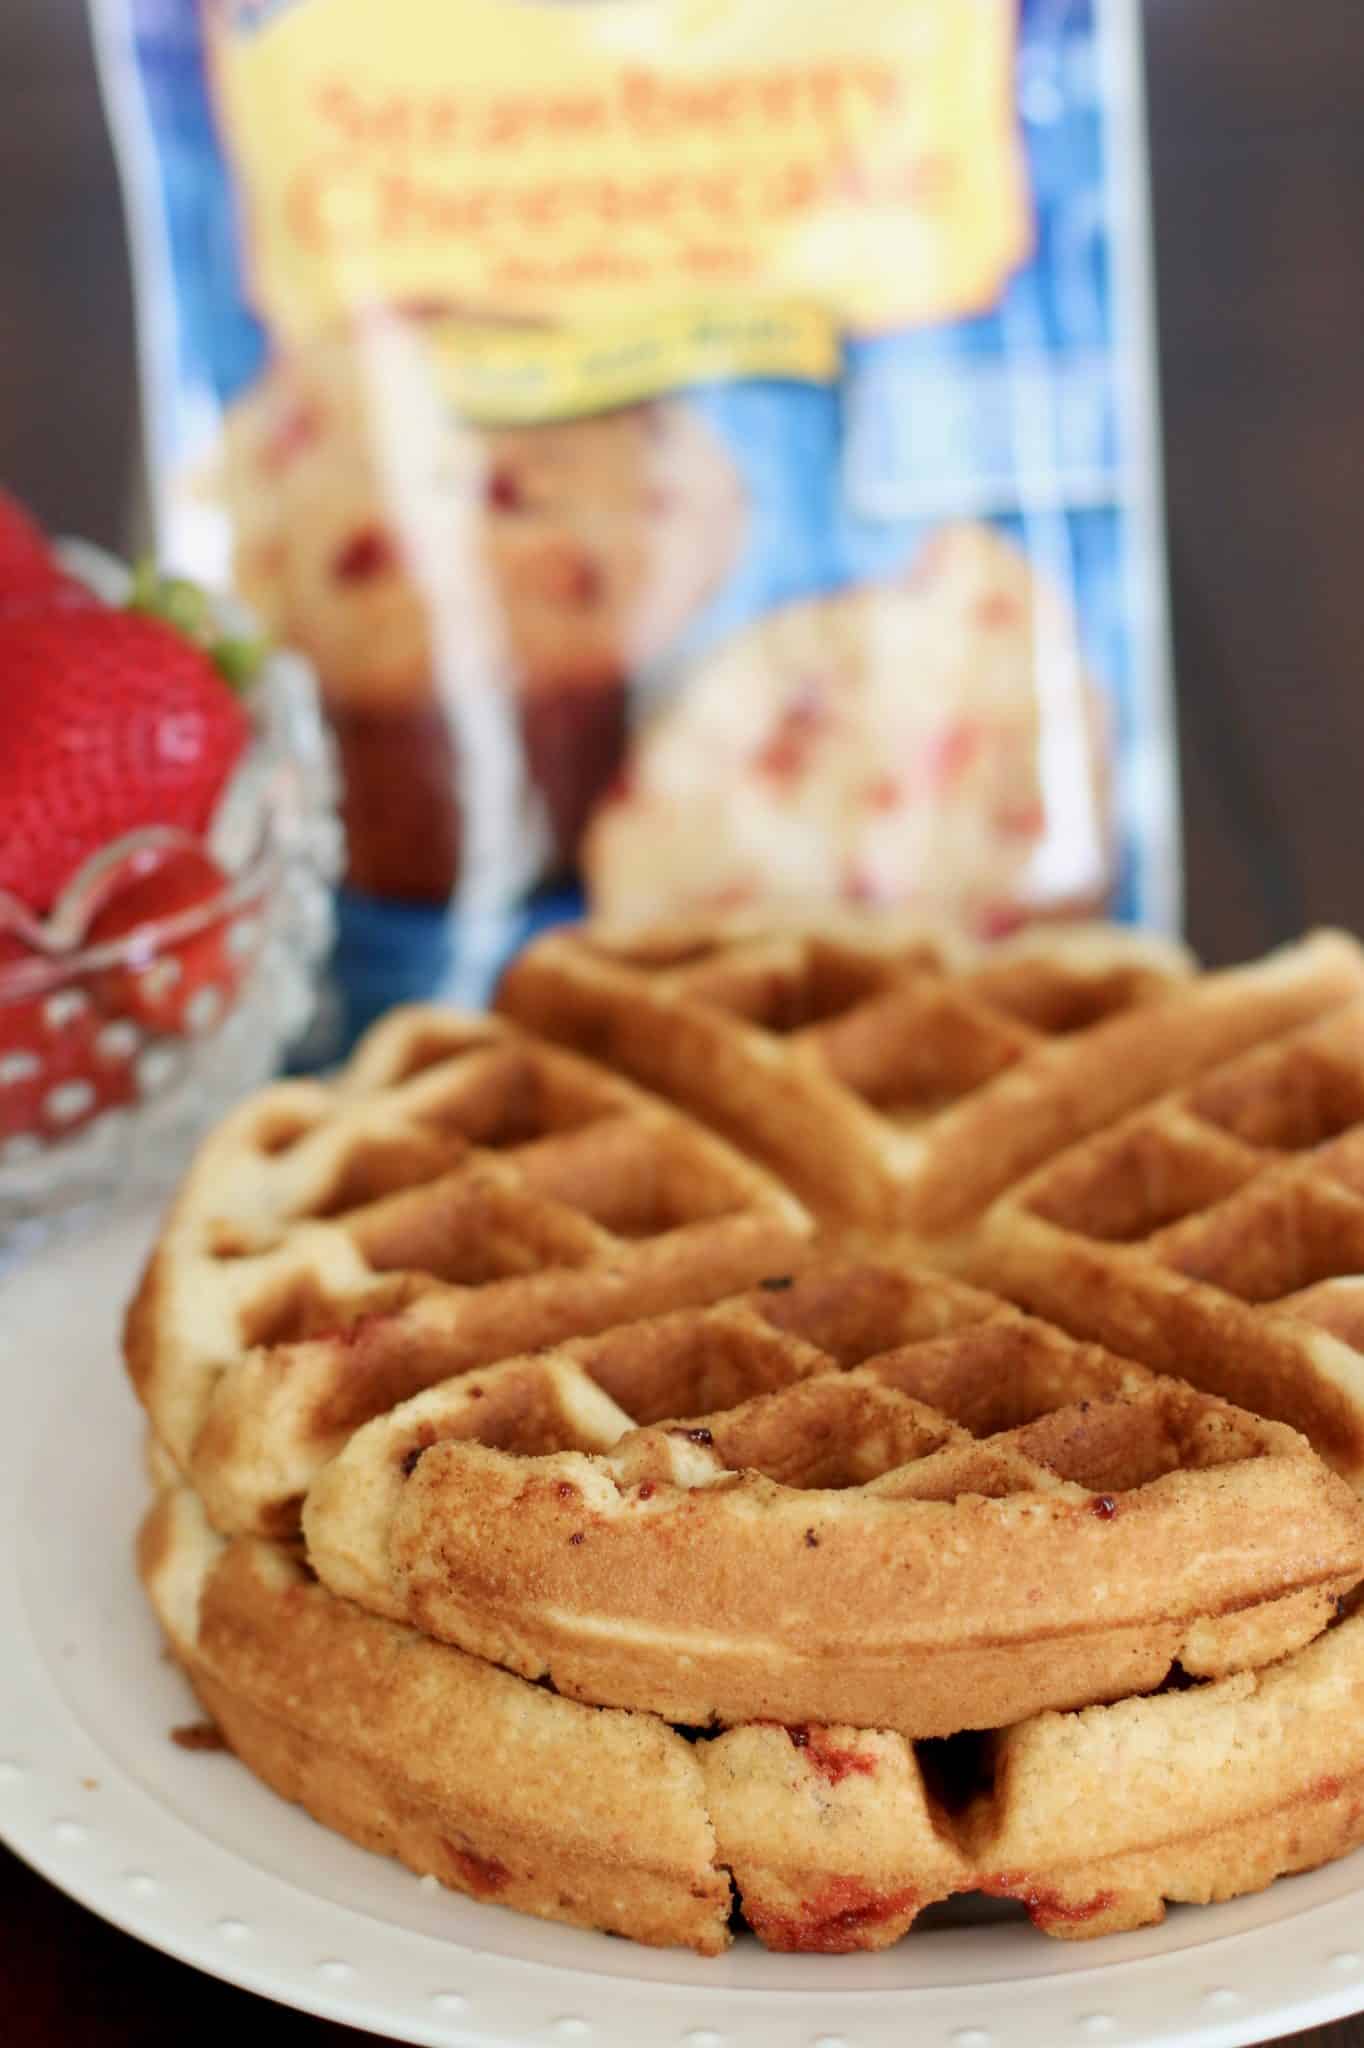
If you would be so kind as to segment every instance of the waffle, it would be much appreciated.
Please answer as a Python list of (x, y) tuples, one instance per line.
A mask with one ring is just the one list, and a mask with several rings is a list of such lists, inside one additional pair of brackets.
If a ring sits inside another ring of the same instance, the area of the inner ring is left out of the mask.
[(141, 1572), (172, 1649), (231, 1747), (269, 1785), (339, 1832), (467, 1894), (547, 1917), (717, 1955), (731, 1939), (731, 1906), (771, 1949), (841, 1952), (882, 1948), (900, 1937), (926, 1904), (969, 1890), (1017, 1900), (1042, 1931), (1069, 1939), (1156, 1923), (1167, 1900), (1222, 1900), (1345, 1853), (1364, 1839), (1364, 1618), (1348, 1618), (1269, 1669), (1074, 1714), (1045, 1713), (989, 1740), (913, 1745), (897, 1734), (844, 1727), (748, 1726), (695, 1742), (648, 1714), (584, 1707), (334, 1597), (278, 1542), (216, 1536), (194, 1495), (184, 1489), (164, 1494), (143, 1526)]
[(1166, 1901), (1206, 1903), (1265, 1888), (1275, 1877), (1343, 1856), (1364, 1840), (1364, 1618), (1354, 1616), (1264, 1671), (1071, 1714), (1043, 1713), (962, 1754), (962, 1745), (909, 1745), (895, 1735), (847, 1729), (736, 1728), (707, 1746), (704, 1777), (719, 1856), (732, 1872), (747, 1922), (770, 1949), (838, 1952), (883, 1947), (898, 1939), (925, 1906), (966, 1890), (1019, 1901), (1040, 1930), (1069, 1940), (1120, 1932), (1161, 1921)]
[(503, 980), (498, 1007), (543, 1035), (603, 1060), (685, 1106), (780, 1172), (830, 1229), (855, 1223), (945, 1260), (996, 1196), (1069, 1144), (1217, 1064), (1364, 993), (1364, 957), (1349, 939), (1321, 934), (1249, 968), (1190, 980), (1185, 955), (1154, 936), (1094, 927), (1047, 930), (973, 956), (927, 935), (871, 925), (769, 926), (733, 922), (617, 937), (595, 928), (546, 934), (516, 960)]
[(1318, 1633), (1364, 1570), (1364, 1507), (1295, 1433), (1084, 1345), (948, 1279), (875, 1264), (821, 1264), (722, 1306), (676, 1313), (452, 1379), (365, 1426), (316, 1480), (303, 1516), (310, 1563), (332, 1591), (583, 1701), (650, 1710), (680, 1724), (844, 1722), (928, 1738), (1011, 1724), (1046, 1707), (1073, 1707), (1158, 1687), (1176, 1659), (1189, 1674), (1217, 1674), (1273, 1659)]
[(336, 1829), (478, 1898), (713, 1955), (728, 1943), (734, 1907), (769, 1947), (832, 1951), (886, 1946), (930, 1903), (970, 1891), (1015, 1900), (1050, 1934), (1094, 1935), (1154, 1922), (1168, 1900), (1227, 1898), (1364, 1841), (1364, 1506), (1347, 1481), (1364, 1482), (1364, 955), (1324, 934), (1253, 967), (1194, 980), (1180, 951), (1132, 934), (1053, 930), (982, 953), (908, 926), (765, 924), (544, 939), (507, 977), (504, 1010), (541, 1027), (418, 1009), (378, 1027), (339, 1080), (268, 1089), (209, 1139), (174, 1207), (127, 1322), (128, 1362), (153, 1426), (156, 1504), (142, 1537), (142, 1571), (175, 1653), (231, 1745), (264, 1780)]
[(142, 1527), (140, 1571), (171, 1648), (229, 1745), (259, 1777), (326, 1825), (458, 1890), (546, 1917), (715, 1954), (727, 1944), (731, 1888), (717, 1861), (696, 1751), (684, 1738), (654, 1718), (586, 1708), (360, 1611), (319, 1587), (286, 1545), (246, 1536), (227, 1542), (214, 1532), (194, 1494), (185, 1489), (164, 1493)]
[(764, 1172), (666, 1106), (615, 1077), (488, 1018), (420, 1008), (397, 1012), (370, 1032), (337, 1082), (284, 1082), (253, 1097), (205, 1142), (173, 1206), (126, 1323), (129, 1372), (161, 1442), (196, 1487), (220, 1530), (290, 1534), (310, 1478), (357, 1425), (424, 1387), (469, 1366), (680, 1304), (715, 1300), (800, 1257), (810, 1224), (800, 1206)]
[(1067, 1326), (1302, 1430), (1336, 1469), (1364, 1485), (1364, 1003), (1358, 1000), (1219, 1067), (1072, 1148), (999, 1199), (986, 1219), (973, 1264), (1005, 1292)]

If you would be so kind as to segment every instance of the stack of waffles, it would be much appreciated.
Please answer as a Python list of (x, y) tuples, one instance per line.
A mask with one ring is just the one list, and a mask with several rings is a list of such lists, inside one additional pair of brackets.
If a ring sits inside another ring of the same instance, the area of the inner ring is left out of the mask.
[(332, 1827), (466, 1893), (553, 1918), (716, 1954), (743, 1923), (774, 1949), (883, 1948), (934, 1903), (971, 1890), (1016, 1900), (1052, 1935), (1111, 1933), (1159, 1920), (1166, 1902), (1227, 1898), (1364, 1842), (1364, 1358), (1364, 954), (1323, 935), (1248, 969), (1200, 977), (1177, 948), (1119, 931), (1060, 930), (978, 953), (905, 928), (728, 924), (626, 935), (587, 930), (540, 940), (507, 976), (497, 1018), (400, 1011), (374, 1031), (336, 1082), (281, 1084), (246, 1104), (208, 1141), (171, 1212), (128, 1319), (128, 1364), (150, 1420), (156, 1501), (140, 1539), (142, 1574), (173, 1651), (231, 1748), (268, 1783)]

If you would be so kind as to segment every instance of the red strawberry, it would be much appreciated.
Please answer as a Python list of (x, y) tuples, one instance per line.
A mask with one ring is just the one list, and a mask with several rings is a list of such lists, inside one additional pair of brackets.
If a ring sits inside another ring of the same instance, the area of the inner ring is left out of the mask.
[(200, 835), (249, 738), (249, 719), (208, 652), (157, 618), (138, 612), (76, 608), (0, 618), (0, 689), (4, 702), (4, 744), (0, 751), (0, 884), (37, 912), (46, 912), (63, 886), (88, 857), (114, 839), (141, 827), (162, 824)]
[[(106, 1017), (123, 1019), (154, 1035), (179, 1035), (212, 1030), (233, 1001), (249, 958), (255, 920), (247, 911), (208, 918), (184, 937), (160, 943), (149, 928), (144, 944), (130, 944), (124, 963), (99, 971), (94, 980), (95, 998)], [(140, 929), (214, 905), (227, 887), (227, 878), (209, 855), (192, 849), (154, 848), (137, 855), (132, 876), (117, 887), (88, 927), (88, 944), (98, 946), (124, 939)]]
[(8, 995), (6, 987), (17, 979), (16, 970), (34, 957), (23, 944), (8, 933), (0, 933), (0, 1147), (13, 1147), (16, 1140), (36, 1146), (59, 1139), (84, 1126), (103, 1109), (132, 1100), (135, 1093), (133, 1059), (138, 1035), (103, 1021), (85, 990), (64, 986), (40, 993)]
[(42, 613), (103, 608), (102, 601), (88, 585), (76, 577), (60, 572), (52, 581), (38, 588), (7, 588), (0, 581), (0, 622)]
[(40, 528), (21, 504), (8, 492), (0, 490), (0, 593), (41, 591), (63, 579), (63, 575)]

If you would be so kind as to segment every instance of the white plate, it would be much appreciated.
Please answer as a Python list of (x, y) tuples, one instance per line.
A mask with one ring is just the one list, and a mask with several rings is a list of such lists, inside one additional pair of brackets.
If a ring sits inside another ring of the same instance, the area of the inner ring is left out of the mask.
[(226, 1754), (186, 1752), (168, 1740), (171, 1727), (198, 1717), (188, 1692), (164, 1658), (131, 1568), (131, 1537), (144, 1501), (140, 1422), (117, 1365), (117, 1322), (152, 1224), (138, 1217), (30, 1263), (0, 1289), (0, 1833), (12, 1847), (64, 1891), (129, 1932), (207, 1971), (294, 2006), (413, 2043), (559, 2048), (1027, 2048), (1154, 2043), (1220, 2048), (1271, 2039), (1364, 2007), (1364, 1854), (1224, 1907), (1175, 1909), (1161, 1929), (1084, 1944), (1052, 1943), (1020, 1923), (921, 1929), (880, 1957), (770, 1957), (747, 1939), (713, 1962), (547, 1925), (441, 1891), (331, 1835), (265, 1790)]

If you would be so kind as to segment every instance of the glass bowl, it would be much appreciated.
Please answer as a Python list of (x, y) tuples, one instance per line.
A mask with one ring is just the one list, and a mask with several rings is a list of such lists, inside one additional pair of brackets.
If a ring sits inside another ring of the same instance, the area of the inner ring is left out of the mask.
[[(293, 653), (271, 651), (261, 665), (248, 699), (255, 731), (202, 845), (225, 875), (221, 889), (178, 913), (138, 924), (119, 938), (91, 945), (84, 936), (116, 877), (135, 878), (170, 852), (196, 843), (169, 829), (138, 831), (100, 850), (65, 889), (51, 916), (40, 922), (0, 904), (0, 933), (22, 942), (0, 958), (0, 1261), (106, 1204), (114, 1193), (132, 1202), (167, 1192), (198, 1138), (232, 1103), (277, 1072), (288, 1051), (319, 1031), (322, 976), (333, 935), (332, 892), (342, 857), (335, 772), (310, 669)], [(129, 588), (127, 568), (92, 547), (69, 542), (61, 550), (65, 566), (115, 603)], [(225, 630), (240, 633), (253, 623), (233, 601), (214, 601)]]

